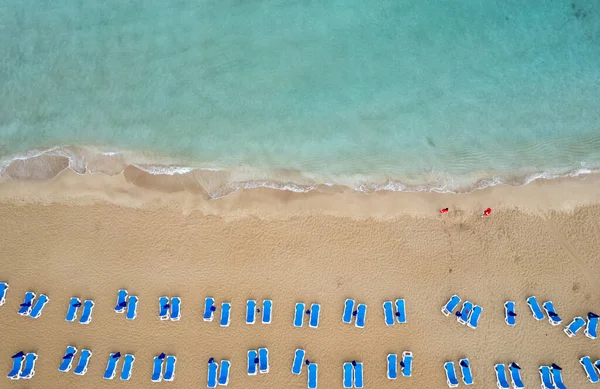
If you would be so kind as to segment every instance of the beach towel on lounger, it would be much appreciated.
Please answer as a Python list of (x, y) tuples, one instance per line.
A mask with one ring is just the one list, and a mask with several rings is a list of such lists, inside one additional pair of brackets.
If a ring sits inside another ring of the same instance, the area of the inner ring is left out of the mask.
[(75, 321), (77, 315), (77, 311), (81, 303), (78, 297), (71, 297), (65, 320), (69, 322), (71, 322)]
[(549, 319), (550, 324), (554, 326), (559, 325), (562, 321), (562, 320), (556, 312), (556, 311), (551, 300), (543, 303), (543, 307), (547, 314)]
[(516, 318), (515, 303), (512, 301), (506, 301), (504, 305), (505, 309), (505, 321), (507, 325), (511, 326), (515, 326), (516, 324)]
[(61, 363), (58, 369), (58, 370), (62, 372), (66, 372), (70, 371), (74, 357), (74, 356), (77, 352), (77, 349), (73, 346), (69, 345), (66, 350)]
[(118, 293), (117, 302), (114, 309), (116, 313), (122, 313), (124, 312), (127, 305), (127, 299), (128, 291), (124, 289), (122, 289), (118, 291)]
[(20, 304), (20, 309), (18, 310), (18, 314), (24, 316), (25, 316), (29, 315), (30, 311), (31, 311), (33, 302), (36, 296), (37, 295), (33, 292), (28, 291), (27, 293), (26, 291), (24, 298), (23, 303)]
[(9, 378), (13, 380), (15, 380), (19, 379), (19, 372), (21, 371), (25, 357), (25, 354), (21, 353), (17, 353), (19, 354), (13, 356), (12, 359), (13, 366), (7, 376)]
[(160, 320), (168, 320), (169, 318), (170, 307), (169, 300), (167, 296), (161, 296), (159, 299), (159, 316)]

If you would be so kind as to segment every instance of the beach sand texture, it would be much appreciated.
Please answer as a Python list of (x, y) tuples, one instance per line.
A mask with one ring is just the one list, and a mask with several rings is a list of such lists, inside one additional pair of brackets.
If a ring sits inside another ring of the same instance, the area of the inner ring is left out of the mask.
[[(31, 381), (0, 379), (0, 387), (23, 388), (75, 387), (98, 388), (115, 387), (116, 383), (102, 379), (109, 352), (134, 353), (136, 360), (128, 388), (164, 387), (179, 388), (205, 388), (208, 358), (229, 359), (232, 363), (229, 388), (305, 388), (307, 375), (293, 376), (290, 371), (295, 348), (305, 348), (308, 359), (319, 364), (319, 388), (342, 388), (342, 363), (354, 359), (365, 363), (365, 388), (447, 388), (442, 363), (466, 357), (471, 361), (476, 388), (495, 388), (494, 363), (519, 362), (527, 388), (539, 385), (538, 366), (554, 362), (563, 367), (564, 380), (570, 388), (584, 387), (587, 381), (578, 359), (585, 354), (600, 359), (599, 344), (580, 333), (572, 339), (546, 321), (535, 322), (524, 300), (534, 294), (541, 301), (552, 300), (566, 325), (573, 317), (600, 310), (600, 224), (600, 207), (591, 204), (569, 211), (525, 212), (506, 206), (485, 219), (472, 209), (455, 210), (444, 217), (436, 216), (434, 203), (430, 217), (398, 213), (387, 219), (295, 212), (286, 217), (253, 215), (228, 217), (197, 211), (183, 212), (180, 206), (151, 205), (131, 207), (95, 201), (60, 201), (43, 204), (4, 197), (0, 206), (0, 281), (10, 282), (6, 305), (0, 307), (0, 327), (3, 333), (0, 360), (4, 375), (11, 369), (10, 355), (20, 350), (38, 352), (36, 373)], [(441, 314), (439, 309), (453, 293), (484, 307), (478, 330), (472, 330)], [(93, 350), (87, 375), (82, 377), (56, 371), (67, 345)], [(205, 296), (232, 303), (232, 321), (229, 329), (201, 320)], [(413, 377), (386, 380), (386, 354), (411, 350), (414, 356)], [(164, 351), (178, 357), (175, 380), (170, 383), (151, 384), (152, 357)], [(67, 323), (64, 318), (70, 296), (95, 299), (96, 304), (91, 324)], [(322, 303), (320, 328), (292, 328), (295, 302)], [(245, 300), (273, 299), (273, 324), (244, 324)], [(16, 312), (26, 290), (47, 294), (51, 299), (39, 320), (20, 316)], [(362, 330), (340, 322), (346, 297), (368, 304), (366, 327)], [(122, 287), (139, 296), (138, 318), (131, 322), (113, 312), (117, 291)], [(259, 347), (269, 347), (270, 373), (251, 377), (246, 375), (246, 351)], [(382, 301), (406, 298), (408, 324), (386, 327), (383, 320)], [(164, 295), (182, 297), (182, 321), (164, 322), (158, 319), (158, 297)], [(517, 300), (518, 325), (512, 329), (504, 323), (503, 302)]]

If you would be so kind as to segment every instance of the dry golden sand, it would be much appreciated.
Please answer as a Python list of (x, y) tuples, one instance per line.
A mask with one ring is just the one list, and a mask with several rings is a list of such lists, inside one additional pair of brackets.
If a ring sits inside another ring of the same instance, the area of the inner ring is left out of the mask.
[[(31, 381), (0, 379), (1, 388), (72, 388), (145, 387), (205, 388), (208, 357), (232, 360), (230, 388), (306, 388), (306, 376), (293, 376), (290, 371), (294, 350), (302, 346), (311, 360), (319, 364), (319, 388), (341, 388), (342, 362), (355, 359), (365, 363), (365, 388), (447, 388), (442, 363), (469, 357), (477, 388), (495, 388), (494, 363), (519, 362), (527, 387), (539, 386), (538, 366), (554, 362), (562, 366), (564, 379), (570, 388), (584, 388), (587, 381), (577, 359), (585, 354), (600, 360), (600, 344), (580, 334), (572, 340), (546, 320), (536, 323), (524, 302), (532, 293), (542, 301), (551, 299), (565, 322), (591, 311), (600, 311), (600, 211), (597, 184), (593, 179), (538, 182), (522, 188), (495, 188), (464, 196), (386, 193), (367, 196), (345, 193), (299, 195), (262, 190), (237, 193), (220, 200), (207, 200), (186, 192), (166, 194), (128, 185), (122, 177), (82, 176), (66, 173), (52, 182), (10, 182), (0, 185), (0, 280), (10, 282), (6, 305), (0, 307), (1, 344), (0, 363), (6, 374), (11, 366), (10, 355), (20, 350), (38, 352), (35, 377)], [(472, 330), (441, 314), (440, 308), (454, 292), (484, 308), (479, 329)], [(56, 371), (68, 344), (94, 351), (87, 375), (81, 377)], [(130, 383), (102, 379), (109, 352), (134, 353), (136, 359)], [(201, 320), (205, 296), (232, 303), (232, 323), (228, 329)], [(296, 329), (291, 325), (295, 301), (322, 303), (320, 328)], [(386, 380), (386, 354), (410, 350), (415, 355), (413, 377)], [(161, 352), (178, 355), (175, 382), (151, 384), (152, 357)], [(273, 324), (244, 324), (245, 300), (269, 298), (274, 300)], [(70, 296), (96, 300), (92, 323), (86, 326), (63, 320)], [(49, 294), (51, 300), (38, 320), (15, 314), (26, 290)], [(363, 330), (340, 323), (344, 299), (350, 297), (368, 304), (367, 323)], [(246, 350), (259, 347), (269, 347), (271, 373), (250, 377), (246, 376)], [(383, 323), (382, 301), (405, 297), (409, 323), (388, 328)], [(125, 288), (140, 298), (137, 320), (129, 321), (113, 312), (118, 288)], [(158, 321), (158, 296), (182, 296), (182, 319), (179, 323)], [(518, 323), (514, 329), (503, 323), (503, 302), (510, 299), (517, 301)], [(498, 207), (489, 219), (480, 217), (481, 208), (488, 205)], [(451, 213), (442, 217), (436, 213), (441, 206), (452, 206)]]

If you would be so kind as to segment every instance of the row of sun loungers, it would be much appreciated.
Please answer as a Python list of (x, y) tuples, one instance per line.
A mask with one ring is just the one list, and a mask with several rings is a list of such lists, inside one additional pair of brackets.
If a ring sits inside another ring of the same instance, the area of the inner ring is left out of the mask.
[(72, 297), (69, 302), (69, 306), (67, 312), (65, 320), (69, 322), (75, 322), (79, 308), (83, 306), (83, 310), (79, 322), (81, 324), (88, 324), (91, 322), (93, 309), (95, 304), (93, 300), (84, 300), (83, 305), (78, 297)]
[(164, 320), (179, 321), (181, 317), (181, 301), (180, 297), (174, 297), (170, 299), (166, 296), (161, 296), (159, 299), (159, 316), (160, 320)]
[(208, 363), (208, 367), (207, 388), (215, 388), (217, 385), (224, 386), (228, 385), (229, 381), (229, 375), (231, 364), (229, 360), (221, 360), (220, 367), (219, 370), (219, 365), (212, 357)]
[(154, 357), (153, 365), (152, 382), (160, 382), (161, 380), (168, 381), (173, 381), (175, 374), (175, 368), (177, 360), (176, 356), (172, 355), (167, 355), (162, 353), (158, 356)]
[(406, 323), (405, 299), (396, 299), (395, 302), (395, 312), (394, 310), (394, 306), (391, 301), (385, 301), (383, 304), (384, 318), (386, 326), (391, 326), (397, 323), (402, 324)]
[(518, 389), (524, 388), (521, 376), (521, 368), (514, 362), (508, 365), (508, 372), (505, 364), (496, 364), (494, 367), (497, 381), (497, 385), (499, 389), (510, 389), (511, 387), (508, 380), (508, 374), (510, 371), (510, 379), (512, 383), (513, 388)]
[(310, 309), (305, 310), (305, 304), (300, 302), (295, 305), (294, 323), (294, 327), (302, 327), (304, 323), (304, 317), (305, 315), (309, 316), (308, 324), (310, 328), (318, 328), (319, 322), (320, 308), (320, 304), (315, 303), (311, 304)]
[(567, 336), (572, 337), (576, 335), (578, 331), (585, 327), (584, 333), (588, 338), (593, 339), (597, 339), (598, 335), (599, 316), (592, 312), (588, 312), (587, 317), (587, 325), (585, 320), (581, 317), (576, 317), (565, 327), (564, 331)]
[[(539, 321), (543, 320), (544, 316), (544, 310), (548, 318), (550, 323), (554, 326), (558, 325), (563, 321), (560, 317), (556, 312), (556, 310), (553, 305), (552, 301), (547, 301), (543, 303), (541, 308), (535, 296), (532, 296), (527, 299), (527, 303), (529, 306), (534, 318)], [(541, 310), (543, 306), (543, 311)]]
[(138, 296), (129, 296), (127, 290), (121, 289), (118, 293), (117, 302), (114, 310), (117, 313), (126, 313), (126, 318), (129, 320), (134, 320), (137, 316), (137, 308)]
[(13, 365), (11, 370), (8, 374), (8, 378), (12, 380), (25, 379), (29, 379), (33, 377), (35, 373), (35, 365), (37, 358), (37, 353), (26, 353), (20, 352), (12, 356), (13, 361)]
[(247, 375), (256, 375), (258, 371), (262, 374), (265, 374), (269, 372), (268, 348), (261, 348), (257, 350), (249, 350), (247, 354), (248, 360), (248, 364)]
[(343, 315), (342, 322), (347, 324), (351, 324), (354, 318), (356, 328), (364, 328), (366, 320), (367, 305), (359, 303), (356, 307), (356, 311), (354, 308), (356, 302), (352, 299), (346, 299), (345, 302)]
[[(404, 377), (410, 377), (412, 374), (412, 365), (413, 357), (412, 352), (404, 351), (402, 355), (402, 359), (400, 362), (400, 368), (401, 372)], [(387, 378), (393, 380), (397, 379), (398, 375), (398, 361), (397, 354), (388, 354), (387, 359)]]
[(345, 362), (343, 365), (343, 388), (363, 388), (363, 363), (361, 362), (351, 361), (353, 362)]
[[(480, 306), (472, 304), (470, 301), (465, 301), (461, 309), (455, 312), (455, 314), (457, 317), (457, 321), (461, 324), (466, 325), (471, 328), (476, 329), (483, 309)], [(450, 316), (458, 306), (461, 300), (459, 296), (453, 295), (448, 301), (441, 309), (441, 312), (446, 316)]]
[[(88, 367), (89, 361), (92, 355), (91, 351), (86, 349), (82, 349), (80, 354), (79, 361), (76, 367), (73, 372), (77, 375), (85, 375)], [(68, 346), (64, 356), (63, 357), (62, 362), (58, 369), (59, 371), (64, 372), (69, 372), (76, 354), (77, 354), (77, 348), (73, 346)]]
[[(36, 293), (29, 291), (25, 295), (23, 303), (20, 304), (20, 309), (18, 310), (18, 314), (24, 316), (29, 316), (36, 319), (41, 315), (42, 311), (45, 306), (49, 301), (48, 296), (44, 294), (40, 294), (36, 301)], [(2, 299), (5, 300), (6, 292), (8, 288), (8, 284), (2, 283), (5, 285), (3, 294)]]
[[(444, 368), (446, 375), (447, 381), (447, 385), (452, 388), (458, 386), (459, 382), (456, 374), (455, 365), (453, 361), (449, 361), (444, 364)], [(471, 385), (474, 383), (470, 364), (468, 359), (460, 359), (459, 364), (461, 371), (462, 380), (465, 385)]]

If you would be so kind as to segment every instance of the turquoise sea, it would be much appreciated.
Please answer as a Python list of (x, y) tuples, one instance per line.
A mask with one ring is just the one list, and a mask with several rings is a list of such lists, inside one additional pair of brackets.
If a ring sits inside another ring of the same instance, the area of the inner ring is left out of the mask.
[[(535, 177), (586, 173), (600, 168), (600, 0), (465, 0), (326, 0), (235, 0), (157, 1), (151, 0), (55, 1), (5, 0), (0, 3), (0, 158), (3, 175), (27, 176), (23, 169), (40, 169), (40, 161), (22, 164), (25, 158), (46, 153), (66, 156), (75, 170), (84, 171), (93, 151), (144, 167), (156, 173), (186, 172), (175, 167), (245, 172), (231, 175), (230, 185), (270, 185), (302, 190), (323, 184), (342, 184), (362, 190), (429, 190), (464, 191), (501, 182), (521, 184)], [(20, 169), (9, 169), (16, 158), (21, 160)]]

